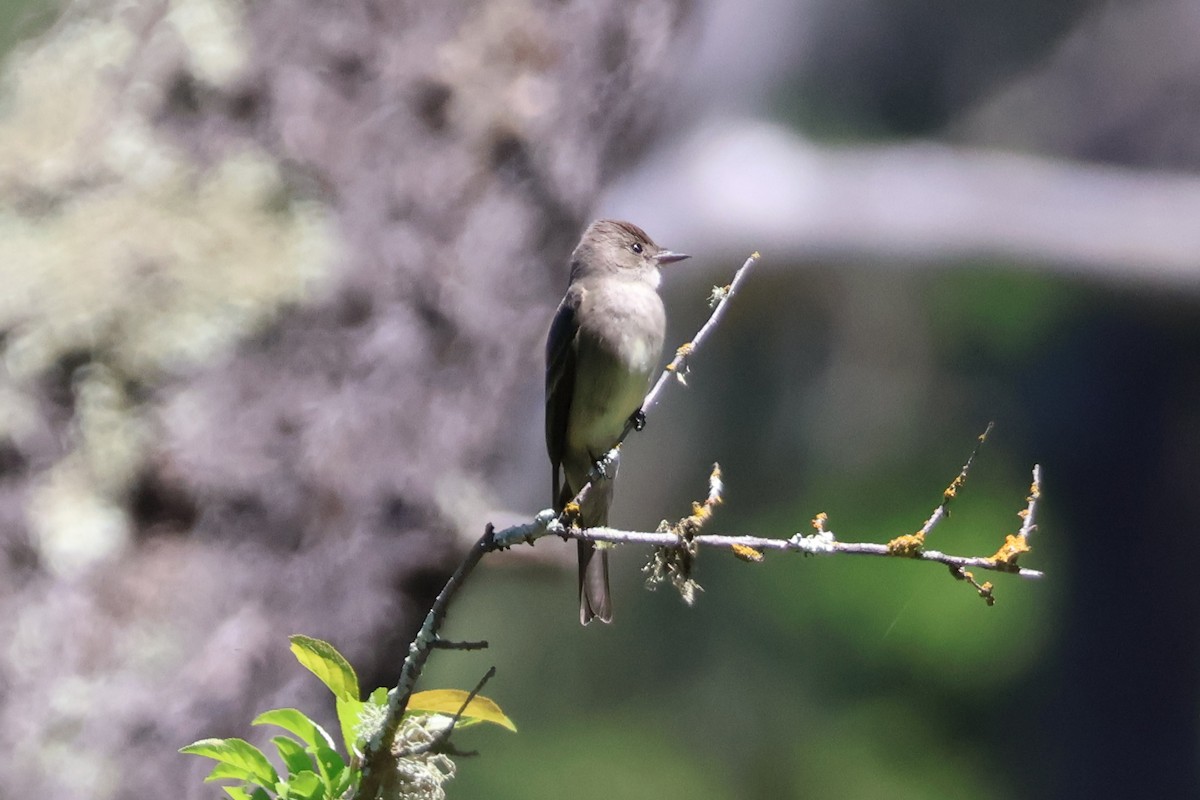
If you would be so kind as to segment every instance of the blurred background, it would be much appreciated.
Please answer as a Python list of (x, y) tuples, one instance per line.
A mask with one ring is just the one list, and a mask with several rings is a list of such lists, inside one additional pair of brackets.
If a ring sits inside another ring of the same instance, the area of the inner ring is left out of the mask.
[(687, 512), (717, 460), (728, 488), (713, 531), (790, 537), (822, 510), (841, 540), (881, 542), (920, 527), (990, 419), (997, 425), (933, 548), (987, 556), (1018, 526), (1033, 463), (1044, 466), (1044, 502), (1027, 565), (1047, 571), (1041, 582), (997, 575), (994, 608), (935, 566), (875, 559), (772, 557), (757, 566), (702, 552), (697, 605), (643, 588), (644, 551), (615, 554), (615, 623), (578, 626), (572, 545), (550, 540), (486, 559), (452, 613), (448, 636), (491, 641), (487, 652), (435, 654), (423, 686), (471, 687), (491, 664), (499, 671), (487, 689), (521, 731), (467, 730), (451, 798), (1114, 798), (1200, 794), (1200, 603), (1188, 577), (1200, 518), (1200, 50), (1200, 8), (1189, 2), (822, 0), (425, 3), (297, 0), (51, 3), (3, 0), (0, 171), (0, 740), (5, 796), (211, 798), (206, 765), (175, 750), (202, 736), (266, 737), (248, 724), (259, 710), (292, 704), (333, 720), (324, 691), (289, 656), (286, 636), (297, 631), (333, 641), (371, 686), (391, 683), (430, 599), (486, 521), (515, 522), (548, 505), (550, 485), (542, 435), (542, 343), (579, 231), (597, 215), (635, 220), (661, 244), (694, 255), (663, 278), (672, 342), (685, 342), (707, 315), (706, 296), (757, 249), (764, 257), (693, 369), (625, 448), (613, 523), (644, 530)]

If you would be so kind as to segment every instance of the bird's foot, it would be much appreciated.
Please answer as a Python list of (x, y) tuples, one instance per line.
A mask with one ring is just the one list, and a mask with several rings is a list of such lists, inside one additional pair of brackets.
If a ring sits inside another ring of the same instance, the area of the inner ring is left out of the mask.
[(601, 479), (608, 480), (613, 480), (616, 475), (619, 462), (619, 445), (608, 451), (604, 456), (594, 461), (593, 470), (594, 475)]

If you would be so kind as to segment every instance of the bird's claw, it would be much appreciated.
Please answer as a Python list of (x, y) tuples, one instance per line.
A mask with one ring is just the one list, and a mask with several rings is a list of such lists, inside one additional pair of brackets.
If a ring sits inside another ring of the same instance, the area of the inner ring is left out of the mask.
[(607, 480), (611, 480), (615, 477), (619, 454), (618, 448), (614, 448), (595, 461), (593, 467), (594, 472), (600, 479)]

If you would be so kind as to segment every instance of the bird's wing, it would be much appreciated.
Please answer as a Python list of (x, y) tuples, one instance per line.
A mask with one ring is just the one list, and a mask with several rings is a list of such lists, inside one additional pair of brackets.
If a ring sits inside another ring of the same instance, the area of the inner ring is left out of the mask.
[(576, 358), (576, 339), (578, 331), (577, 313), (580, 297), (577, 292), (567, 292), (552, 322), (546, 344), (546, 367), (545, 416), (547, 449), (552, 467), (553, 500), (556, 510), (560, 510), (565, 501), (560, 495), (561, 483), (561, 466), (566, 445), (568, 423), (575, 382)]

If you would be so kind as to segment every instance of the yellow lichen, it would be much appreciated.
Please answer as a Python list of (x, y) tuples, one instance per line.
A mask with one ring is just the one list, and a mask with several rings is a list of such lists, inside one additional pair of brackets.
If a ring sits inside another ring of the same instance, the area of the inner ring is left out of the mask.
[(888, 542), (887, 548), (890, 555), (901, 557), (914, 557), (918, 555), (923, 551), (924, 543), (924, 533), (919, 531), (918, 532), (897, 537)]
[(1009, 534), (1006, 538), (1005, 542), (995, 554), (989, 558), (997, 564), (1013, 567), (1017, 565), (1018, 558), (1023, 554), (1032, 551), (1025, 537), (1018, 534)]
[(762, 552), (754, 548), (748, 546), (734, 543), (731, 547), (731, 551), (735, 557), (748, 562), (755, 563), (759, 563), (763, 561), (764, 557)]

